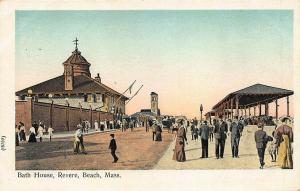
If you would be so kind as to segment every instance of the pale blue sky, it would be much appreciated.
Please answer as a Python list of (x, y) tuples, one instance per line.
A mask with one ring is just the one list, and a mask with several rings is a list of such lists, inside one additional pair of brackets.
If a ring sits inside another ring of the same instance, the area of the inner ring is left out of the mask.
[(159, 95), (160, 107), (163, 112), (173, 114), (197, 115), (200, 102), (204, 104), (206, 111), (226, 95), (231, 92), (256, 83), (260, 83), (289, 89), (293, 89), (293, 67), (292, 63), (293, 43), (293, 12), (288, 10), (224, 11), (194, 10), (196, 11), (16, 11), (16, 89), (20, 89), (62, 74), (63, 70), (62, 64), (75, 48), (72, 42), (76, 36), (79, 40), (79, 49), (84, 57), (92, 64), (91, 72), (94, 77), (98, 71), (103, 78), (103, 82), (119, 91), (123, 91), (135, 78), (138, 84), (144, 84), (142, 91), (126, 108), (129, 113), (145, 108), (150, 108), (149, 92), (156, 91)]

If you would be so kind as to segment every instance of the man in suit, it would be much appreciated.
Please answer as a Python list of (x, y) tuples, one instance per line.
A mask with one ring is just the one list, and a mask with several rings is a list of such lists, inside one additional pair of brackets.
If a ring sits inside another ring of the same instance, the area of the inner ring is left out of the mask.
[(116, 142), (114, 138), (114, 134), (110, 134), (111, 140), (109, 146), (110, 151), (111, 149), (111, 154), (114, 160), (113, 163), (116, 163), (118, 161), (118, 157), (116, 156), (115, 152), (117, 148), (117, 146)]
[(223, 158), (224, 153), (225, 143), (227, 137), (226, 134), (228, 131), (227, 123), (226, 122), (222, 120), (222, 118), (221, 117), (220, 122), (217, 122), (215, 119), (214, 122), (215, 143), (215, 147), (216, 159)]
[(235, 158), (239, 158), (238, 152), (239, 150), (239, 143), (241, 135), (242, 129), (243, 128), (241, 124), (239, 123), (238, 122), (236, 118), (231, 124), (230, 127), (231, 137), (231, 141), (232, 157)]
[(205, 120), (203, 125), (201, 125), (200, 132), (200, 134), (199, 132), (201, 138), (202, 152), (202, 157), (200, 158), (208, 158), (208, 146), (209, 132), (209, 128), (207, 124), (207, 120), (206, 122)]
[(264, 161), (264, 157), (266, 145), (268, 138), (267, 134), (266, 133), (263, 129), (263, 125), (264, 126), (262, 122), (259, 122), (257, 126), (258, 126), (259, 129), (255, 132), (255, 137), (256, 146), (258, 153), (260, 165), (260, 169), (263, 169), (264, 164), (265, 165)]

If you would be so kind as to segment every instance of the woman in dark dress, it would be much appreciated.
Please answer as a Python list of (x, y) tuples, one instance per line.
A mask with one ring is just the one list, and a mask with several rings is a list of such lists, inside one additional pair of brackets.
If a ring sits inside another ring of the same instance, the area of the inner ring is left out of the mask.
[(19, 133), (20, 141), (26, 141), (25, 128), (24, 123), (20, 122), (19, 123), (19, 129), (20, 129)]
[(16, 146), (19, 146), (19, 128), (16, 124), (15, 129), (15, 142)]
[(162, 130), (160, 126), (156, 124), (155, 133), (156, 131), (155, 137), (155, 141), (162, 141), (162, 135), (161, 137)]
[(36, 137), (36, 133), (34, 132), (36, 132), (34, 127), (32, 126), (30, 129), (30, 134), (28, 142), (30, 143), (37, 142)]

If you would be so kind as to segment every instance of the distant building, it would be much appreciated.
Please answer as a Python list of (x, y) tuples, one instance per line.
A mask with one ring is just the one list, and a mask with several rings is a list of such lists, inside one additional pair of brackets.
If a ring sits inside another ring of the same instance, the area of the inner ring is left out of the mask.
[(141, 109), (141, 111), (139, 112), (137, 112), (132, 115), (130, 115), (134, 117), (141, 116), (141, 115), (148, 116), (157, 117), (161, 115), (160, 113), (160, 109), (158, 107), (158, 94), (154, 92), (151, 92), (150, 97), (151, 105), (151, 109)]

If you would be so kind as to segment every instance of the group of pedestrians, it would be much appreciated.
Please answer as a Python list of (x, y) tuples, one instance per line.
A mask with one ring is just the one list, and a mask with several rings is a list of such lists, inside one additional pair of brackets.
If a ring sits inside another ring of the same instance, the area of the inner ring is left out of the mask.
[[(208, 143), (214, 136), (215, 146), (215, 159), (222, 159), (224, 156), (225, 144), (228, 137), (230, 134), (231, 152), (232, 158), (239, 158), (239, 144), (243, 133), (245, 122), (237, 117), (232, 120), (214, 119), (211, 126), (206, 120), (197, 127), (190, 121), (191, 139), (197, 141), (199, 136), (201, 140), (202, 153), (201, 158), (208, 158)], [(289, 169), (293, 168), (293, 161), (292, 156), (293, 150), (292, 146), (293, 138), (293, 131), (292, 126), (287, 123), (282, 123), (280, 122), (276, 124), (275, 129), (270, 137), (264, 130), (264, 122), (262, 121), (257, 124), (258, 129), (254, 135), (254, 139), (256, 146), (260, 167), (263, 170), (265, 163), (264, 161), (265, 151), (269, 141), (270, 142), (268, 150), (273, 162), (275, 162), (278, 158), (278, 166), (284, 169)], [(179, 162), (183, 162), (186, 160), (185, 147), (188, 144), (186, 136), (187, 130), (184, 120), (182, 119), (177, 121), (176, 125), (172, 125), (178, 127), (175, 144), (173, 159)]]
[[(49, 139), (50, 141), (51, 142), (53, 135), (54, 130), (50, 125), (47, 130), (45, 124), (41, 121), (40, 120), (38, 124), (34, 121), (32, 124), (31, 128), (29, 130), (29, 136), (28, 141), (29, 143), (33, 143), (37, 142), (37, 137), (38, 137), (40, 142), (42, 142), (43, 141), (44, 133), (48, 132)], [(16, 139), (16, 146), (19, 146), (19, 142), (23, 142), (27, 140), (26, 135), (26, 130), (25, 125), (23, 122), (19, 122), (19, 125), (16, 125), (15, 129)]]
[[(76, 127), (76, 130), (74, 136), (74, 144), (73, 148), (74, 154), (80, 154), (78, 153), (87, 154), (87, 152), (84, 145), (84, 139), (83, 126), (80, 124), (79, 123)], [(109, 144), (108, 149), (109, 149), (111, 150), (111, 154), (113, 158), (113, 163), (116, 163), (119, 159), (116, 154), (117, 146), (116, 139), (115, 141), (115, 136), (114, 134), (110, 134), (111, 139)]]
[[(192, 140), (198, 141), (198, 136), (201, 140), (201, 144), (202, 152), (201, 158), (208, 158), (208, 143), (214, 139), (215, 143), (215, 155), (216, 159), (224, 158), (224, 152), (226, 140), (230, 131), (231, 137), (231, 142), (232, 158), (239, 158), (239, 143), (241, 135), (242, 135), (243, 127), (242, 123), (236, 118), (233, 121), (229, 120), (225, 121), (221, 118), (222, 119), (214, 119), (212, 125), (207, 121), (199, 123), (199, 128), (195, 125), (194, 120), (186, 124), (190, 124), (191, 136)], [(181, 123), (184, 124), (184, 122)]]
[(283, 122), (283, 124), (280, 120), (277, 125), (276, 123), (275, 130), (272, 132), (272, 136), (267, 135), (267, 134), (264, 130), (264, 123), (260, 122), (258, 124), (258, 129), (255, 133), (254, 139), (255, 139), (257, 151), (259, 157), (260, 169), (263, 169), (265, 164), (264, 160), (265, 152), (268, 142), (271, 142), (268, 149), (272, 159), (272, 162), (276, 162), (277, 155), (278, 153), (278, 166), (283, 169), (292, 169), (293, 167), (293, 160), (292, 156), (293, 152), (292, 146), (293, 140), (293, 130), (291, 125), (285, 122)]

